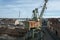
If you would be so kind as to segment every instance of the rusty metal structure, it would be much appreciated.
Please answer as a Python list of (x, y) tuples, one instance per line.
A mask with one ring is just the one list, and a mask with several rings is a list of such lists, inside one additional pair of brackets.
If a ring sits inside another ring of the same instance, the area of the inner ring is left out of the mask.
[[(48, 1), (49, 0), (45, 0), (45, 2), (43, 6), (42, 7), (41, 13), (40, 14), (38, 18), (37, 16), (38, 12), (38, 8), (35, 8), (35, 10), (33, 10), (33, 18), (31, 20), (25, 21), (26, 23), (24, 24), (29, 26), (27, 27), (28, 26), (24, 26), (28, 28), (19, 28), (23, 25), (13, 25), (13, 27), (13, 28), (8, 28), (10, 26), (11, 27), (12, 25), (9, 25), (8, 23), (7, 28), (3, 28), (5, 27), (0, 28), (0, 34), (6, 34), (12, 36), (24, 36), (29, 30), (29, 29), (33, 28), (36, 29), (34, 28), (38, 29), (37, 28), (39, 29), (41, 25), (42, 27), (42, 20), (41, 20), (44, 12), (46, 8), (46, 4)], [(20, 16), (20, 11), (19, 13), (19, 18)], [(34, 31), (35, 30), (33, 30), (33, 31)], [(34, 33), (33, 32), (33, 34), (34, 34)], [(34, 38), (34, 35), (33, 36)]]
[(50, 34), (55, 34), (59, 39), (60, 37), (60, 18), (49, 18), (47, 24), (48, 28), (47, 26), (48, 30), (52, 33)]
[[(45, 1), (42, 7), (42, 8), (41, 12), (39, 16), (37, 15), (38, 13), (38, 9), (40, 8), (34, 8), (36, 9), (32, 11), (33, 13), (33, 17), (31, 21), (33, 22), (34, 21), (36, 22), (32, 24), (35, 26), (35, 24), (39, 25), (40, 26), (42, 26), (42, 17), (46, 8), (46, 7), (48, 0), (43, 0)], [(37, 24), (37, 22), (41, 22), (39, 23)], [(37, 16), (38, 16), (38, 17), (37, 18)], [(31, 25), (31, 27), (32, 27), (32, 26)], [(36, 27), (37, 27), (37, 26), (36, 25)]]

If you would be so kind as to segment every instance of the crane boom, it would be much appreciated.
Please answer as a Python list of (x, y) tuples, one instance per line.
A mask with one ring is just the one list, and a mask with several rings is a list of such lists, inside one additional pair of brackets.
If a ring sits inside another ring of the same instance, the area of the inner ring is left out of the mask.
[(42, 18), (44, 12), (46, 7), (46, 2), (47, 4), (48, 0), (45, 0), (45, 2), (41, 11), (39, 18)]

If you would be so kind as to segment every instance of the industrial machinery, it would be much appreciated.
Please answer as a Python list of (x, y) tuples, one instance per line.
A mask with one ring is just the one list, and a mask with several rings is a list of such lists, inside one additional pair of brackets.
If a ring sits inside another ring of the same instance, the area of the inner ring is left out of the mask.
[(32, 20), (29, 21), (30, 28), (38, 28), (42, 26), (42, 17), (44, 12), (46, 8), (46, 3), (47, 5), (48, 0), (45, 0), (44, 5), (43, 3), (42, 9), (40, 14), (39, 16), (38, 9), (40, 8), (34, 8), (36, 9), (31, 12), (33, 12), (33, 16)]
[[(44, 12), (46, 8), (46, 4), (48, 1), (49, 0), (45, 0), (45, 2), (43, 6), (42, 5), (42, 9), (39, 17), (38, 15), (37, 17), (38, 13), (38, 8), (34, 8), (36, 9), (32, 11), (33, 13), (33, 18), (31, 20), (25, 21), (25, 26), (23, 26), (23, 27), (27, 26), (26, 27), (28, 26), (29, 29), (33, 28), (33, 29), (37, 28), (38, 30), (42, 25), (42, 17)], [(28, 29), (26, 28), (19, 28), (23, 25), (17, 25), (20, 23), (16, 20), (15, 26), (13, 26), (13, 29), (8, 28), (1, 28), (1, 29), (3, 32), (4, 30), (6, 31), (1, 33), (0, 34), (6, 34), (12, 36), (24, 36), (28, 31)], [(19, 13), (19, 18), (20, 16), (20, 11)], [(17, 23), (17, 24), (16, 25), (16, 23)], [(10, 25), (10, 27), (11, 27), (11, 26)], [(3, 29), (5, 29), (3, 30), (2, 29)]]
[[(31, 28), (33, 32), (32, 33), (32, 37), (34, 40), (34, 35), (35, 33), (39, 33), (39, 31), (42, 35), (42, 32), (40, 32), (42, 28), (42, 17), (46, 8), (46, 3), (47, 5), (48, 0), (45, 0), (44, 5), (43, 3), (42, 9), (40, 14), (39, 16), (38, 9), (40, 8), (34, 8), (36, 9), (32, 11), (33, 13), (33, 17), (30, 21), (29, 19), (29, 31)], [(42, 39), (42, 36), (41, 37)]]

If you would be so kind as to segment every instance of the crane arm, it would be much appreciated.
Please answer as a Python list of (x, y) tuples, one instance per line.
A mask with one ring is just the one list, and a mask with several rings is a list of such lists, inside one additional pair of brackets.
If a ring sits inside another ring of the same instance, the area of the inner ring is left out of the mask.
[(46, 2), (47, 4), (48, 0), (45, 0), (45, 2), (41, 11), (41, 13), (39, 17), (39, 18), (43, 18), (42, 17), (46, 7)]

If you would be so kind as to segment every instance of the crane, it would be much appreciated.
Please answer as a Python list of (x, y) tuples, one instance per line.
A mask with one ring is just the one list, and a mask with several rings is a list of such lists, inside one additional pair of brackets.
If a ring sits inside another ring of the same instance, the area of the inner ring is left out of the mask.
[[(40, 21), (40, 24), (42, 24), (42, 17), (46, 8), (46, 4), (47, 4), (48, 0), (44, 0), (44, 3), (42, 7), (42, 9), (40, 15), (40, 16), (38, 11), (39, 8), (35, 8), (32, 12), (33, 12), (33, 18), (32, 19), (33, 21)], [(37, 14), (38, 14), (38, 15)], [(38, 15), (39, 15), (39, 16)], [(38, 17), (37, 17), (38, 16)], [(39, 20), (38, 20), (39, 19)]]
[(39, 17), (42, 18), (44, 12), (46, 8), (46, 4), (48, 1), (49, 0), (45, 0), (45, 2), (42, 9)]
[(42, 17), (46, 8), (46, 3), (47, 5), (48, 0), (43, 0), (45, 1), (42, 7), (42, 9), (40, 15), (38, 13), (38, 9), (40, 8), (35, 8), (35, 10), (33, 10), (33, 19), (36, 20), (37, 20), (37, 13), (39, 16), (39, 18), (43, 18)]
[[(38, 11), (39, 8), (36, 8), (32, 11), (33, 12), (33, 18), (31, 19), (36, 22), (34, 23), (34, 27), (35, 25), (38, 25), (38, 27), (36, 26), (39, 29), (39, 27), (41, 27), (42, 26), (42, 17), (46, 8), (46, 5), (47, 5), (48, 0), (44, 0), (44, 3), (42, 7), (42, 10), (41, 11), (40, 16)], [(38, 15), (37, 15), (38, 14)], [(37, 17), (38, 16), (38, 17)]]
[[(38, 8), (34, 8), (36, 9), (31, 12), (33, 12), (33, 16), (32, 20), (35, 21), (34, 25), (37, 24), (36, 29), (40, 29), (41, 31), (42, 22), (42, 17), (46, 8), (46, 3), (47, 5), (48, 0), (44, 0), (44, 4), (43, 4), (41, 12), (39, 16), (37, 17), (38, 12)], [(33, 29), (32, 37), (34, 38), (34, 33), (35, 29)], [(38, 21), (38, 19), (39, 19), (39, 20)], [(42, 33), (43, 32), (41, 32), (41, 33)], [(42, 37), (42, 36), (41, 35), (41, 37)]]

